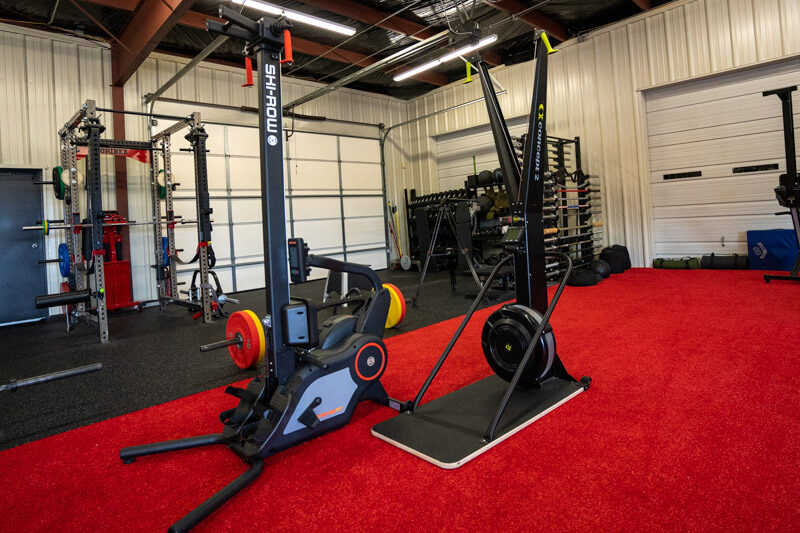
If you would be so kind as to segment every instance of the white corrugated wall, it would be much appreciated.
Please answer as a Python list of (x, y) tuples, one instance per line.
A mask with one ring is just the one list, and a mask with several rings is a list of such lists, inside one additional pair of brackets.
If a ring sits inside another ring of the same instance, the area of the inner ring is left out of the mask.
[[(642, 90), (776, 59), (800, 54), (800, 0), (679, 0), (593, 32), (559, 45), (560, 52), (550, 56), (548, 134), (568, 137), (581, 136), (584, 166), (591, 174), (599, 174), (604, 181), (606, 231), (610, 242), (626, 244), (630, 248), (635, 265), (647, 265), (652, 257), (652, 206), (648, 177), (646, 136)], [(434, 136), (488, 123), (483, 102), (416, 122), (402, 129), (411, 133), (410, 176), (406, 181), (426, 193), (438, 190)], [(533, 62), (497, 68), (491, 72), (509, 93), (498, 97), (507, 119), (528, 113), (533, 83)], [(480, 97), (479, 83), (456, 83), (436, 90), (410, 102), (411, 116), (419, 116)]]
[[(100, 107), (111, 105), (110, 70), (110, 52), (107, 46), (84, 40), (35, 31), (8, 25), (0, 25), (0, 135), (0, 166), (42, 169), (44, 179), (49, 179), (51, 168), (59, 164), (59, 140), (57, 132), (86, 99), (94, 99)], [(46, 218), (61, 218), (61, 201), (57, 206), (51, 187), (46, 187), (43, 194)], [(56, 264), (43, 267), (36, 265), (19, 265), (23, 268), (48, 268), (48, 291), (58, 293), (60, 278)], [(116, 204), (113, 179), (104, 179), (103, 205), (112, 210)], [(46, 241), (46, 257), (55, 257), (58, 244), (61, 240), (55, 231)], [(113, 163), (103, 157), (102, 173), (104, 177), (113, 176)], [(108, 136), (113, 132), (111, 121), (107, 120)], [(36, 222), (32, 214), (30, 224)]]
[[(680, 0), (585, 35), (562, 44), (559, 53), (551, 56), (549, 134), (582, 137), (584, 167), (590, 172), (601, 175), (605, 182), (605, 219), (609, 241), (628, 244), (637, 265), (647, 264), (652, 256), (652, 221), (642, 89), (699, 77), (800, 53), (800, 0)], [(94, 98), (102, 106), (110, 106), (110, 56), (107, 45), (0, 24), (0, 142), (0, 165), (41, 168), (47, 172), (58, 160), (56, 130), (85, 99)], [(392, 130), (386, 145), (387, 198), (402, 207), (403, 189), (417, 188), (422, 194), (439, 190), (434, 136), (488, 123), (484, 106), (481, 102)], [(390, 125), (480, 97), (479, 83), (455, 83), (408, 102), (351, 90), (341, 90), (299, 107), (299, 113)], [(242, 70), (204, 62), (164, 96), (206, 103), (256, 106), (254, 89), (241, 89)], [(533, 78), (531, 63), (495, 68), (492, 73), (508, 92), (499, 99), (507, 119), (526, 114), (529, 109)], [(124, 89), (128, 109), (142, 110), (141, 97), (168, 79), (186, 60), (156, 54), (149, 58)], [(131, 238), (136, 298), (153, 297), (150, 231), (136, 228)], [(144, 168), (129, 161), (129, 206), (131, 218), (144, 220), (150, 211)], [(285, 103), (315, 89), (319, 84), (287, 78), (283, 81)], [(128, 139), (146, 138), (146, 121), (129, 117), (125, 125)], [(50, 265), (50, 290), (57, 290), (56, 266)], [(110, 186), (103, 197), (107, 206), (114, 207), (114, 192)], [(51, 195), (45, 194), (48, 215), (53, 217)], [(56, 240), (50, 239), (48, 254), (54, 256)], [(400, 232), (405, 238), (405, 224), (401, 217)]]
[[(86, 99), (95, 99), (99, 107), (111, 107), (110, 50), (106, 44), (4, 24), (0, 24), (0, 128), (0, 165), (8, 167), (40, 168), (46, 179), (51, 169), (59, 160), (57, 131)], [(166, 93), (164, 97), (203, 103), (257, 107), (256, 88), (241, 88), (244, 73), (241, 69), (204, 62)], [(407, 102), (385, 96), (344, 89), (304, 105), (297, 112), (337, 119), (387, 125), (399, 123), (408, 118)], [(153, 53), (125, 86), (125, 101), (127, 110), (144, 111), (143, 95), (154, 91), (189, 60)], [(148, 226), (131, 227), (131, 249), (134, 298), (143, 300), (155, 297), (152, 263), (152, 233)], [(402, 206), (402, 194), (406, 184), (407, 134), (393, 133), (386, 145), (387, 199)], [(129, 215), (132, 220), (150, 220), (150, 205), (147, 166), (128, 160)], [(283, 98), (286, 103), (321, 86), (316, 83), (284, 77)], [(103, 157), (104, 207), (112, 210), (116, 206), (113, 178), (113, 161)], [(128, 139), (147, 139), (147, 124), (144, 119), (130, 116), (126, 118), (126, 135)], [(59, 218), (61, 213), (55, 211), (56, 203), (49, 189), (44, 189), (45, 213), (48, 218)], [(60, 279), (56, 265), (48, 265), (48, 291), (57, 292)], [(59, 239), (55, 236), (47, 239), (47, 257), (55, 257)], [(103, 119), (109, 138), (113, 131), (110, 116)]]

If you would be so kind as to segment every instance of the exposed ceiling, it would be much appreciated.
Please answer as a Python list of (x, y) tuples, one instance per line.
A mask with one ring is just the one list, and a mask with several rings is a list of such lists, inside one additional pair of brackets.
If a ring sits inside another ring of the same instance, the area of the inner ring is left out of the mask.
[[(498, 34), (498, 40), (484, 55), (490, 63), (513, 64), (531, 59), (533, 54), (533, 33), (537, 27), (547, 30), (556, 42), (634, 15), (645, 9), (665, 3), (669, 0), (270, 0), (275, 4), (354, 27), (358, 32), (350, 38), (296, 23), (292, 32), (295, 41), (294, 63), (283, 72), (288, 75), (329, 83), (440, 31), (450, 28), (458, 40), (463, 20), (478, 21), (483, 35)], [(4, 21), (28, 24), (39, 28), (80, 34), (109, 41), (121, 35), (144, 0), (0, 0), (0, 16)], [(454, 61), (417, 77), (398, 82), (393, 81), (394, 75), (441, 54), (440, 49), (434, 49), (402, 64), (392, 66), (362, 78), (349, 87), (406, 98), (418, 96), (440, 85), (465, 77), (464, 64)], [(197, 0), (191, 3), (190, 11), (162, 37), (157, 50), (192, 57), (208, 45), (215, 37), (202, 29), (206, 16), (216, 16), (220, 2), (216, 0)], [(228, 40), (211, 55), (209, 59), (242, 65), (242, 43)], [(264, 14), (245, 7), (245, 15), (256, 18)]]

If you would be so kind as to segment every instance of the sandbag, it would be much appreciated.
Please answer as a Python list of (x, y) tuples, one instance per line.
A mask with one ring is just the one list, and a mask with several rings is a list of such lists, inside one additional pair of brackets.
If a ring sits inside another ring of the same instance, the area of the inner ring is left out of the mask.
[(630, 269), (632, 265), (629, 252), (625, 246), (619, 245), (611, 245), (610, 249), (618, 252), (624, 255), (625, 261), (625, 270)]
[(603, 278), (597, 273), (591, 270), (582, 268), (582, 269), (573, 270), (570, 275), (567, 281), (567, 285), (580, 287), (597, 285)]
[(606, 262), (609, 265), (611, 274), (616, 274), (623, 273), (628, 268), (630, 268), (630, 260), (628, 255), (619, 250), (610, 247), (604, 249), (600, 252), (599, 259)]
[(687, 257), (680, 258), (657, 258), (653, 260), (653, 268), (672, 269), (700, 269), (701, 265), (700, 260), (696, 257)]
[(739, 254), (723, 255), (718, 255), (714, 253), (702, 256), (702, 269), (749, 269), (749, 260), (748, 256)]

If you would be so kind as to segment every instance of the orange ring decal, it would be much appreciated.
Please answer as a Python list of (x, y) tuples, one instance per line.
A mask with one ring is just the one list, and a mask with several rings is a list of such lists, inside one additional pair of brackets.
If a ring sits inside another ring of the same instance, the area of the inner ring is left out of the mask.
[[(386, 363), (386, 355), (385, 351), (382, 346), (376, 343), (372, 342), (364, 345), (358, 352), (355, 359), (355, 370), (359, 378), (365, 381), (370, 381), (376, 379), (382, 373)], [(361, 354), (368, 346), (374, 346), (378, 348), (381, 353), (382, 357), (381, 367), (375, 374), (373, 377), (369, 378), (366, 377), (361, 374), (358, 367), (358, 361)]]

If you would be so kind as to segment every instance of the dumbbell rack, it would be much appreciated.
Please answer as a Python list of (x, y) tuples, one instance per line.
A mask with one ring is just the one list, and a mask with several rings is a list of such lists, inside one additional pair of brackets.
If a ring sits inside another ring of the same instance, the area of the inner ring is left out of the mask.
[[(584, 174), (581, 163), (580, 137), (570, 139), (552, 136), (547, 137), (548, 156), (550, 172), (545, 178), (544, 216), (545, 220), (545, 242), (547, 251), (559, 251), (569, 255), (575, 268), (587, 265), (595, 258), (596, 249), (603, 244), (597, 240), (602, 238), (602, 196), (600, 176)], [(559, 262), (546, 265), (548, 269), (547, 275), (548, 279), (560, 278), (564, 270), (564, 265)], [(511, 138), (517, 156), (522, 162), (525, 135)]]

